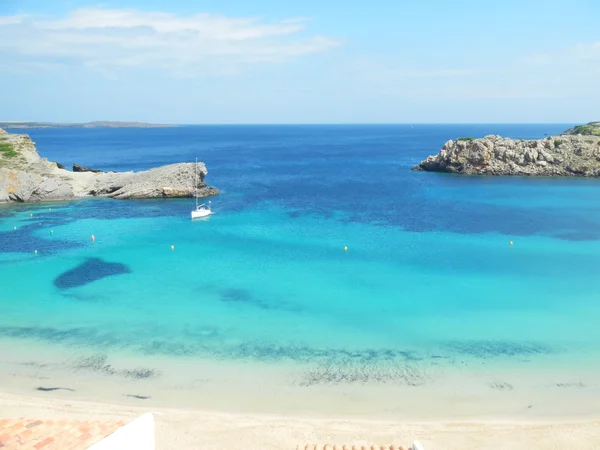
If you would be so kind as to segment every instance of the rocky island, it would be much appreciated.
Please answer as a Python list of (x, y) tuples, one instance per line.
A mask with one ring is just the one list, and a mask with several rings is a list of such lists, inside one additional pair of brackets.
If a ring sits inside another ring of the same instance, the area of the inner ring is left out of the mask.
[[(204, 179), (208, 172), (204, 163), (181, 163), (164, 166), (140, 172), (105, 172), (74, 165), (74, 171), (69, 171), (59, 164), (40, 157), (34, 143), (28, 135), (12, 134), (0, 129), (0, 203), (23, 202), (61, 201), (89, 197), (106, 197), (118, 199), (133, 199), (191, 197), (196, 193), (200, 198), (218, 194), (217, 189), (204, 183)], [(195, 168), (198, 172), (198, 184), (194, 186)]]
[(600, 122), (591, 122), (586, 125), (577, 126), (566, 131), (562, 135), (536, 140), (520, 140), (491, 135), (479, 139), (469, 138), (460, 138), (446, 142), (438, 154), (429, 157), (413, 168), (415, 170), (477, 175), (555, 176), (584, 177), (600, 177)]

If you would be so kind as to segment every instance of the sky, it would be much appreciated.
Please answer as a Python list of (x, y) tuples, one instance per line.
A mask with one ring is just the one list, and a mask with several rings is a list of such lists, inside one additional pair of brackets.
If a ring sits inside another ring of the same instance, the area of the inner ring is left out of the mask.
[(506, 0), (502, 1), (442, 0), (309, 0), (295, 1), (269, 0), (103, 0), (0, 0), (0, 120), (76, 122), (112, 120), (189, 124), (252, 123), (582, 123), (600, 119), (600, 0)]

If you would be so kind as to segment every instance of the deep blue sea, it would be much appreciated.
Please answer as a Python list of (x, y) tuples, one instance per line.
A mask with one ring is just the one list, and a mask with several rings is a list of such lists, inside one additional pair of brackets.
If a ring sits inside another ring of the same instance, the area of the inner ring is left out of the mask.
[(507, 365), (519, 362), (551, 361), (554, 355), (572, 355), (593, 364), (600, 345), (600, 181), (585, 179), (549, 179), (461, 176), (411, 171), (411, 167), (456, 137), (493, 134), (526, 139), (560, 133), (570, 125), (392, 125), (194, 126), (148, 129), (27, 129), (42, 156), (69, 166), (74, 163), (105, 170), (139, 170), (182, 161), (204, 160), (209, 172), (205, 181), (222, 192), (211, 200), (215, 214), (207, 220), (190, 221), (193, 199), (126, 201), (93, 199), (53, 204), (3, 206), (0, 210), (0, 339), (97, 350), (109, 355), (124, 352), (137, 355), (272, 363), (361, 362), (481, 359)]

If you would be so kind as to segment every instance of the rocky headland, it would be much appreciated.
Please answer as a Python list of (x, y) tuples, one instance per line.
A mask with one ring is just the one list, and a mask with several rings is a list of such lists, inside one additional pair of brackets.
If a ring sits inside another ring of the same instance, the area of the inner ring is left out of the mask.
[[(12, 134), (0, 129), (0, 203), (19, 202), (61, 201), (89, 197), (106, 197), (118, 199), (133, 199), (191, 197), (196, 193), (200, 198), (218, 194), (218, 189), (204, 184), (204, 179), (208, 172), (204, 163), (178, 163), (138, 172), (105, 172), (74, 165), (74, 171), (65, 170), (64, 166), (40, 157), (34, 143), (28, 135)], [(194, 187), (195, 171), (196, 167), (198, 172), (198, 184)]]
[(470, 138), (460, 138), (446, 142), (438, 154), (429, 157), (413, 168), (415, 170), (477, 175), (555, 176), (582, 177), (600, 177), (600, 122), (593, 122), (566, 130), (562, 135), (536, 140), (520, 140), (491, 135), (476, 139)]

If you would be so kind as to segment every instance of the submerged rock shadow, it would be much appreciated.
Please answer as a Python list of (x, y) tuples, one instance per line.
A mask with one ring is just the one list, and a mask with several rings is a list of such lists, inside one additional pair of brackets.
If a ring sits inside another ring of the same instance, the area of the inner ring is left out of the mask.
[(295, 382), (298, 386), (307, 387), (326, 384), (333, 385), (363, 383), (393, 384), (416, 387), (424, 385), (434, 377), (425, 368), (409, 362), (400, 358), (375, 362), (362, 360), (352, 360), (330, 361), (322, 363), (313, 368), (300, 373)]
[(131, 273), (131, 269), (124, 264), (107, 262), (99, 258), (87, 258), (83, 263), (72, 269), (64, 272), (55, 279), (53, 284), (60, 289), (68, 289), (83, 286), (106, 277)]
[(260, 309), (272, 311), (275, 310), (295, 312), (302, 312), (302, 307), (283, 300), (275, 302), (257, 298), (249, 289), (230, 288), (228, 289), (222, 289), (218, 292), (220, 300), (224, 303), (246, 305)]
[(82, 247), (83, 244), (66, 240), (62, 240), (58, 238), (46, 239), (36, 236), (35, 232), (41, 228), (37, 221), (35, 224), (31, 224), (19, 226), (16, 230), (4, 231), (0, 231), (0, 242), (2, 242), (2, 248), (0, 248), (0, 253), (31, 253), (35, 250), (38, 250), (40, 256), (56, 254), (66, 250)]
[(71, 388), (61, 387), (43, 387), (41, 386), (36, 388), (37, 391), (47, 392), (51, 392), (61, 390), (73, 392), (75, 392), (75, 390)]
[(156, 378), (162, 373), (158, 370), (146, 368), (124, 369), (118, 369), (107, 363), (107, 356), (102, 354), (88, 357), (79, 358), (72, 367), (74, 371), (86, 370), (111, 376), (114, 375), (137, 380)]
[(123, 394), (127, 397), (136, 398), (134, 399), (143, 400), (147, 400), (152, 398), (149, 396), (145, 396), (134, 394)]
[(497, 357), (521, 358), (527, 356), (538, 356), (552, 354), (558, 350), (547, 345), (533, 342), (521, 342), (482, 340), (475, 340), (473, 341), (460, 341), (448, 342), (444, 344), (444, 348), (456, 354), (471, 356), (480, 359), (499, 358)]

